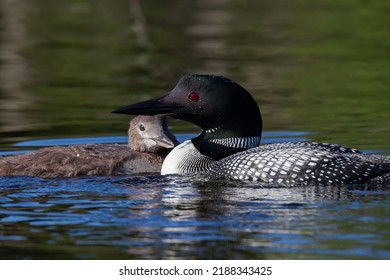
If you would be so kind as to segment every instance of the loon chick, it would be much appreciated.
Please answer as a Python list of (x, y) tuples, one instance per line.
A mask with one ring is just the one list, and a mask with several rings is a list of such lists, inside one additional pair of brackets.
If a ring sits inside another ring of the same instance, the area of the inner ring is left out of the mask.
[(129, 137), (128, 146), (115, 144), (93, 144), (79, 145), (64, 147), (51, 147), (42, 149), (28, 154), (5, 157), (0, 157), (0, 176), (35, 176), (48, 178), (53, 177), (97, 176), (121, 175), (139, 173), (160, 173), (162, 162), (170, 150), (178, 143), (176, 139), (168, 130), (165, 116), (138, 116), (130, 122), (128, 133)]
[(174, 118), (185, 120), (194, 123), (202, 128), (202, 133), (197, 137), (187, 141), (174, 148), (164, 161), (161, 174), (169, 174), (204, 173), (227, 178), (288, 186), (301, 185), (334, 185), (358, 183), (381, 183), (390, 181), (390, 157), (378, 155), (365, 155), (356, 150), (333, 144), (300, 142), (296, 143), (281, 143), (259, 146), (262, 132), (262, 121), (259, 108), (250, 93), (233, 81), (224, 77), (209, 75), (189, 75), (183, 77), (175, 87), (163, 97), (142, 102), (117, 109), (112, 113), (154, 115), (155, 114), (166, 114)]

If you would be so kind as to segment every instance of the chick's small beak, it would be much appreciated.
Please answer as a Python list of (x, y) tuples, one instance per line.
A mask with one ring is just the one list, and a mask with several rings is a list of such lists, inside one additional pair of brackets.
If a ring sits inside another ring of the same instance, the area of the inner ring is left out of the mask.
[(170, 139), (167, 137), (161, 137), (159, 138), (152, 138), (151, 140), (155, 141), (158, 146), (169, 149), (174, 148), (176, 143), (175, 143)]

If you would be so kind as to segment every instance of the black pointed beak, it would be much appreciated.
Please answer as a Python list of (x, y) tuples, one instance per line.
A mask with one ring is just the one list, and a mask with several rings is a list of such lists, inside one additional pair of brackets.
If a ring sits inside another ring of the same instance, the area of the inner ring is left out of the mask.
[(129, 105), (112, 111), (112, 113), (124, 114), (137, 115), (145, 115), (172, 114), (177, 109), (181, 108), (183, 106), (169, 102), (168, 102), (165, 97), (158, 98)]

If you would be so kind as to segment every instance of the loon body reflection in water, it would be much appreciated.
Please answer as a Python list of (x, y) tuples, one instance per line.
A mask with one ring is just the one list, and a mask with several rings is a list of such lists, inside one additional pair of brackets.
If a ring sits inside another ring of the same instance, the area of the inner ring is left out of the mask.
[(294, 143), (279, 143), (260, 146), (262, 127), (262, 120), (259, 108), (250, 93), (233, 81), (224, 77), (209, 75), (189, 75), (183, 77), (175, 87), (163, 97), (127, 106), (114, 111), (114, 113), (151, 115), (160, 114), (166, 114), (174, 118), (189, 121), (201, 127), (203, 131), (200, 135), (177, 146), (166, 158), (162, 167), (162, 174), (186, 174), (201, 173), (234, 179), (287, 186), (300, 185), (335, 185), (361, 183), (386, 183), (390, 181), (390, 157), (382, 155), (366, 155), (356, 150), (333, 144), (300, 142)]
[(168, 130), (165, 116), (138, 116), (131, 121), (128, 129), (129, 139), (128, 146), (115, 144), (93, 144), (79, 145), (64, 147), (51, 147), (42, 149), (28, 154), (5, 157), (0, 157), (0, 176), (28, 176), (51, 177), (60, 177), (114, 175), (120, 175), (140, 173), (160, 173), (162, 162), (169, 151), (178, 143), (176, 139)]

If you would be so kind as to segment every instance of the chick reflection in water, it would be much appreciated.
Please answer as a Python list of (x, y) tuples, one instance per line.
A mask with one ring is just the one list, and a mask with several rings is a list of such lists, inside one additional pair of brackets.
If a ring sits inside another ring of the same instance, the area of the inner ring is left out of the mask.
[(0, 176), (35, 176), (48, 178), (55, 177), (94, 176), (121, 175), (143, 173), (160, 173), (162, 162), (171, 149), (178, 144), (177, 139), (168, 131), (166, 117), (160, 115), (158, 116), (138, 116), (131, 121), (128, 133), (129, 137), (128, 146), (113, 144), (93, 144), (79, 145), (64, 147), (51, 147), (42, 149), (28, 154), (5, 157), (0, 157)]

